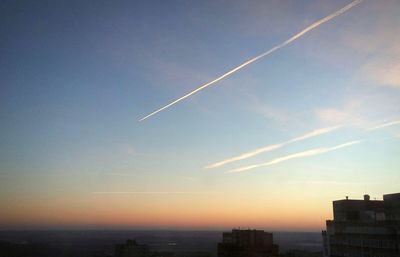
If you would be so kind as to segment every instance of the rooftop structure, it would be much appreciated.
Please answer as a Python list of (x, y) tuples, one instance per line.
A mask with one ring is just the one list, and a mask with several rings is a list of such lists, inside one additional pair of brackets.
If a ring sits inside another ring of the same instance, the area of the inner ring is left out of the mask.
[(322, 232), (324, 244), (324, 256), (329, 257), (400, 257), (400, 193), (396, 194), (388, 194), (383, 196), (383, 200), (371, 200), (369, 195), (364, 195), (364, 200), (351, 200), (347, 198), (342, 200), (333, 201), (333, 210), (334, 220), (326, 220), (326, 231)]

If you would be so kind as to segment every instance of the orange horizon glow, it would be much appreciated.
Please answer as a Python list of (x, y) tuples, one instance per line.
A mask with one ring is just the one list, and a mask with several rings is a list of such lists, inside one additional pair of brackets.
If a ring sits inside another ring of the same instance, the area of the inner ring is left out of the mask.
[(0, 226), (19, 227), (41, 227), (45, 228), (60, 227), (74, 227), (108, 229), (128, 229), (132, 228), (157, 229), (181, 229), (210, 230), (229, 229), (239, 227), (245, 228), (264, 229), (278, 231), (319, 231), (324, 227), (326, 219), (331, 219), (331, 212), (330, 208), (316, 207), (304, 202), (296, 205), (283, 204), (273, 207), (271, 203), (264, 206), (256, 206), (251, 203), (241, 205), (228, 203), (222, 208), (217, 208), (218, 203), (210, 204), (201, 203), (197, 206), (179, 205), (175, 204), (159, 206), (144, 205), (137, 204), (136, 209), (134, 204), (125, 206), (117, 201), (106, 204), (99, 201), (90, 203), (71, 206), (53, 203), (51, 207), (33, 203), (29, 205), (15, 207), (4, 213)]

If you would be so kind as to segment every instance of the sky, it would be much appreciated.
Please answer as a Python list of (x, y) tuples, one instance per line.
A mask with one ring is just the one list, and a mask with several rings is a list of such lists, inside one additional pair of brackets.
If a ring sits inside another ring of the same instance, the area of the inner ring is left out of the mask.
[(380, 200), (383, 194), (400, 192), (400, 15), (400, 0), (364, 1), (268, 55), (174, 105), (142, 121), (143, 117), (226, 73), (246, 61), (284, 42), (312, 24), (349, 4), (350, 0), (186, 1), (5, 1), (0, 4), (0, 229), (94, 228), (109, 229), (229, 229), (233, 227), (249, 227), (268, 230), (319, 231), (332, 216), (332, 201), (348, 197), (359, 199), (366, 193)]

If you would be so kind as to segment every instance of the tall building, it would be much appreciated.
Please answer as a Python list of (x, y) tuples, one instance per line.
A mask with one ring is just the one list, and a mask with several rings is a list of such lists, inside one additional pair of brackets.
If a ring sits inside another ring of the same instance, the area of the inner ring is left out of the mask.
[(222, 243), (218, 243), (218, 257), (274, 257), (278, 255), (278, 245), (273, 244), (273, 233), (264, 232), (263, 230), (246, 230), (234, 229), (230, 232), (223, 232), (223, 238)]
[(371, 200), (369, 195), (365, 195), (363, 200), (351, 200), (346, 197), (346, 199), (333, 201), (333, 212), (334, 220), (326, 220), (326, 231), (322, 232), (324, 247), (324, 257), (400, 257), (400, 193), (388, 194), (383, 196), (383, 200)]

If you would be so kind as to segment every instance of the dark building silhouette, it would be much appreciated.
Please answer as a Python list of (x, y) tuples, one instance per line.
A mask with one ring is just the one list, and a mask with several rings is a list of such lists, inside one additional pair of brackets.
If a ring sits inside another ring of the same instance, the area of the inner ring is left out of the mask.
[(322, 257), (322, 252), (312, 252), (304, 250), (290, 250), (278, 256), (281, 257)]
[(150, 251), (148, 246), (144, 244), (139, 244), (134, 240), (126, 240), (128, 241), (124, 244), (117, 244), (115, 247), (115, 257), (175, 257), (174, 253), (170, 252), (154, 252)]
[(213, 254), (206, 252), (183, 252), (179, 254), (179, 256), (190, 257), (213, 257)]
[(218, 257), (274, 257), (278, 255), (278, 245), (273, 244), (273, 233), (264, 232), (263, 230), (247, 230), (233, 229), (232, 232), (223, 232), (223, 239), (222, 243), (218, 243)]
[(115, 257), (146, 257), (150, 256), (150, 252), (148, 247), (147, 245), (139, 244), (134, 240), (126, 240), (128, 241), (124, 244), (117, 244), (115, 247)]
[(324, 247), (324, 256), (329, 257), (400, 257), (400, 193), (395, 194), (388, 194), (383, 196), (383, 200), (370, 200), (369, 195), (365, 195), (363, 200), (351, 200), (347, 197), (343, 200), (333, 201), (333, 208), (334, 220), (326, 220), (326, 231), (322, 232)]

